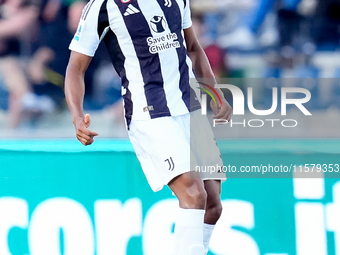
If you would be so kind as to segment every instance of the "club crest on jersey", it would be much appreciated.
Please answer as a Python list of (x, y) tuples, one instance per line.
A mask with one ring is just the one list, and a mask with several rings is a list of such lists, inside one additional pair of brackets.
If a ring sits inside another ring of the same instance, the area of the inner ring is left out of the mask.
[(131, 1), (129, 0), (121, 0), (122, 3), (129, 3)]
[(166, 23), (164, 16), (159, 16), (155, 15), (150, 21), (150, 26), (152, 30), (156, 33), (161, 33), (165, 31)]

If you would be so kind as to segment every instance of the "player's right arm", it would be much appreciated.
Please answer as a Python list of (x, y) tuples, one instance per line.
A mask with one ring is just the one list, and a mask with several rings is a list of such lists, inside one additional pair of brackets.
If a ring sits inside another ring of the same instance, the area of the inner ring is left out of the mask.
[(88, 128), (91, 122), (89, 113), (84, 116), (83, 111), (83, 102), (85, 91), (84, 76), (92, 57), (73, 51), (71, 51), (71, 55), (69, 61), (66, 72), (65, 83), (65, 92), (66, 100), (72, 115), (72, 119), (76, 129), (76, 137), (81, 143), (85, 145), (91, 145), (94, 141), (94, 137), (98, 135), (97, 133), (90, 130)]

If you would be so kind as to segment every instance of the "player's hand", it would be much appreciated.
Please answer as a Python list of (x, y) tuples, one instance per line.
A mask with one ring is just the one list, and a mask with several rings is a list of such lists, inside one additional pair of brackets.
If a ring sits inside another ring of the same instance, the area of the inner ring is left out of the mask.
[(98, 133), (92, 131), (87, 128), (89, 127), (91, 122), (91, 118), (89, 114), (86, 114), (85, 117), (81, 117), (77, 118), (74, 120), (74, 124), (76, 129), (76, 136), (79, 141), (84, 145), (91, 145), (94, 141), (94, 137), (99, 135), (98, 134)]
[(222, 106), (218, 100), (217, 101), (217, 107), (212, 99), (210, 102), (210, 105), (215, 115), (211, 116), (215, 119), (224, 119), (228, 121), (229, 122), (231, 118), (232, 108), (224, 97), (223, 93), (218, 89), (216, 89), (216, 90), (220, 96), (222, 102)]

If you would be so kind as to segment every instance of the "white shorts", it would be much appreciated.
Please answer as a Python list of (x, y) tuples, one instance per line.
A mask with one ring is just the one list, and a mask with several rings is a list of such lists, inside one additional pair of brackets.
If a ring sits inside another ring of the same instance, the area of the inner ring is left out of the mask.
[[(153, 191), (159, 191), (173, 179), (177, 176), (187, 172), (194, 171), (203, 166), (223, 166), (220, 151), (217, 145), (209, 123), (206, 116), (202, 116), (200, 110), (195, 111), (184, 115), (158, 118), (149, 120), (132, 120), (130, 124), (129, 137), (148, 181)], [(213, 173), (201, 173), (203, 180), (212, 179), (226, 180), (225, 173)]]

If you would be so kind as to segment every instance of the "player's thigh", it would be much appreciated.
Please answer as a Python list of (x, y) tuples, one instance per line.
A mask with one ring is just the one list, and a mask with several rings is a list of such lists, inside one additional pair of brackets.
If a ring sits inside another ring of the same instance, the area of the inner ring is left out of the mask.
[(151, 186), (154, 191), (160, 190), (163, 186), (168, 184), (174, 178), (186, 172), (190, 172), (190, 166), (191, 152), (190, 145), (181, 125), (173, 117), (164, 117), (155, 119), (143, 121), (132, 121), (129, 132), (129, 136), (138, 157), (142, 165), (143, 170)]
[[(202, 177), (204, 180), (209, 179), (215, 179), (225, 181), (226, 177), (224, 173), (218, 171), (223, 165), (220, 151), (216, 142), (214, 134), (207, 118), (201, 115), (200, 111), (196, 111), (191, 113), (190, 124), (191, 125), (190, 132), (190, 142), (192, 150), (198, 164), (197, 170), (198, 169), (204, 170), (208, 169), (212, 169), (215, 171), (207, 172), (201, 172)], [(191, 168), (196, 169), (196, 165)]]

